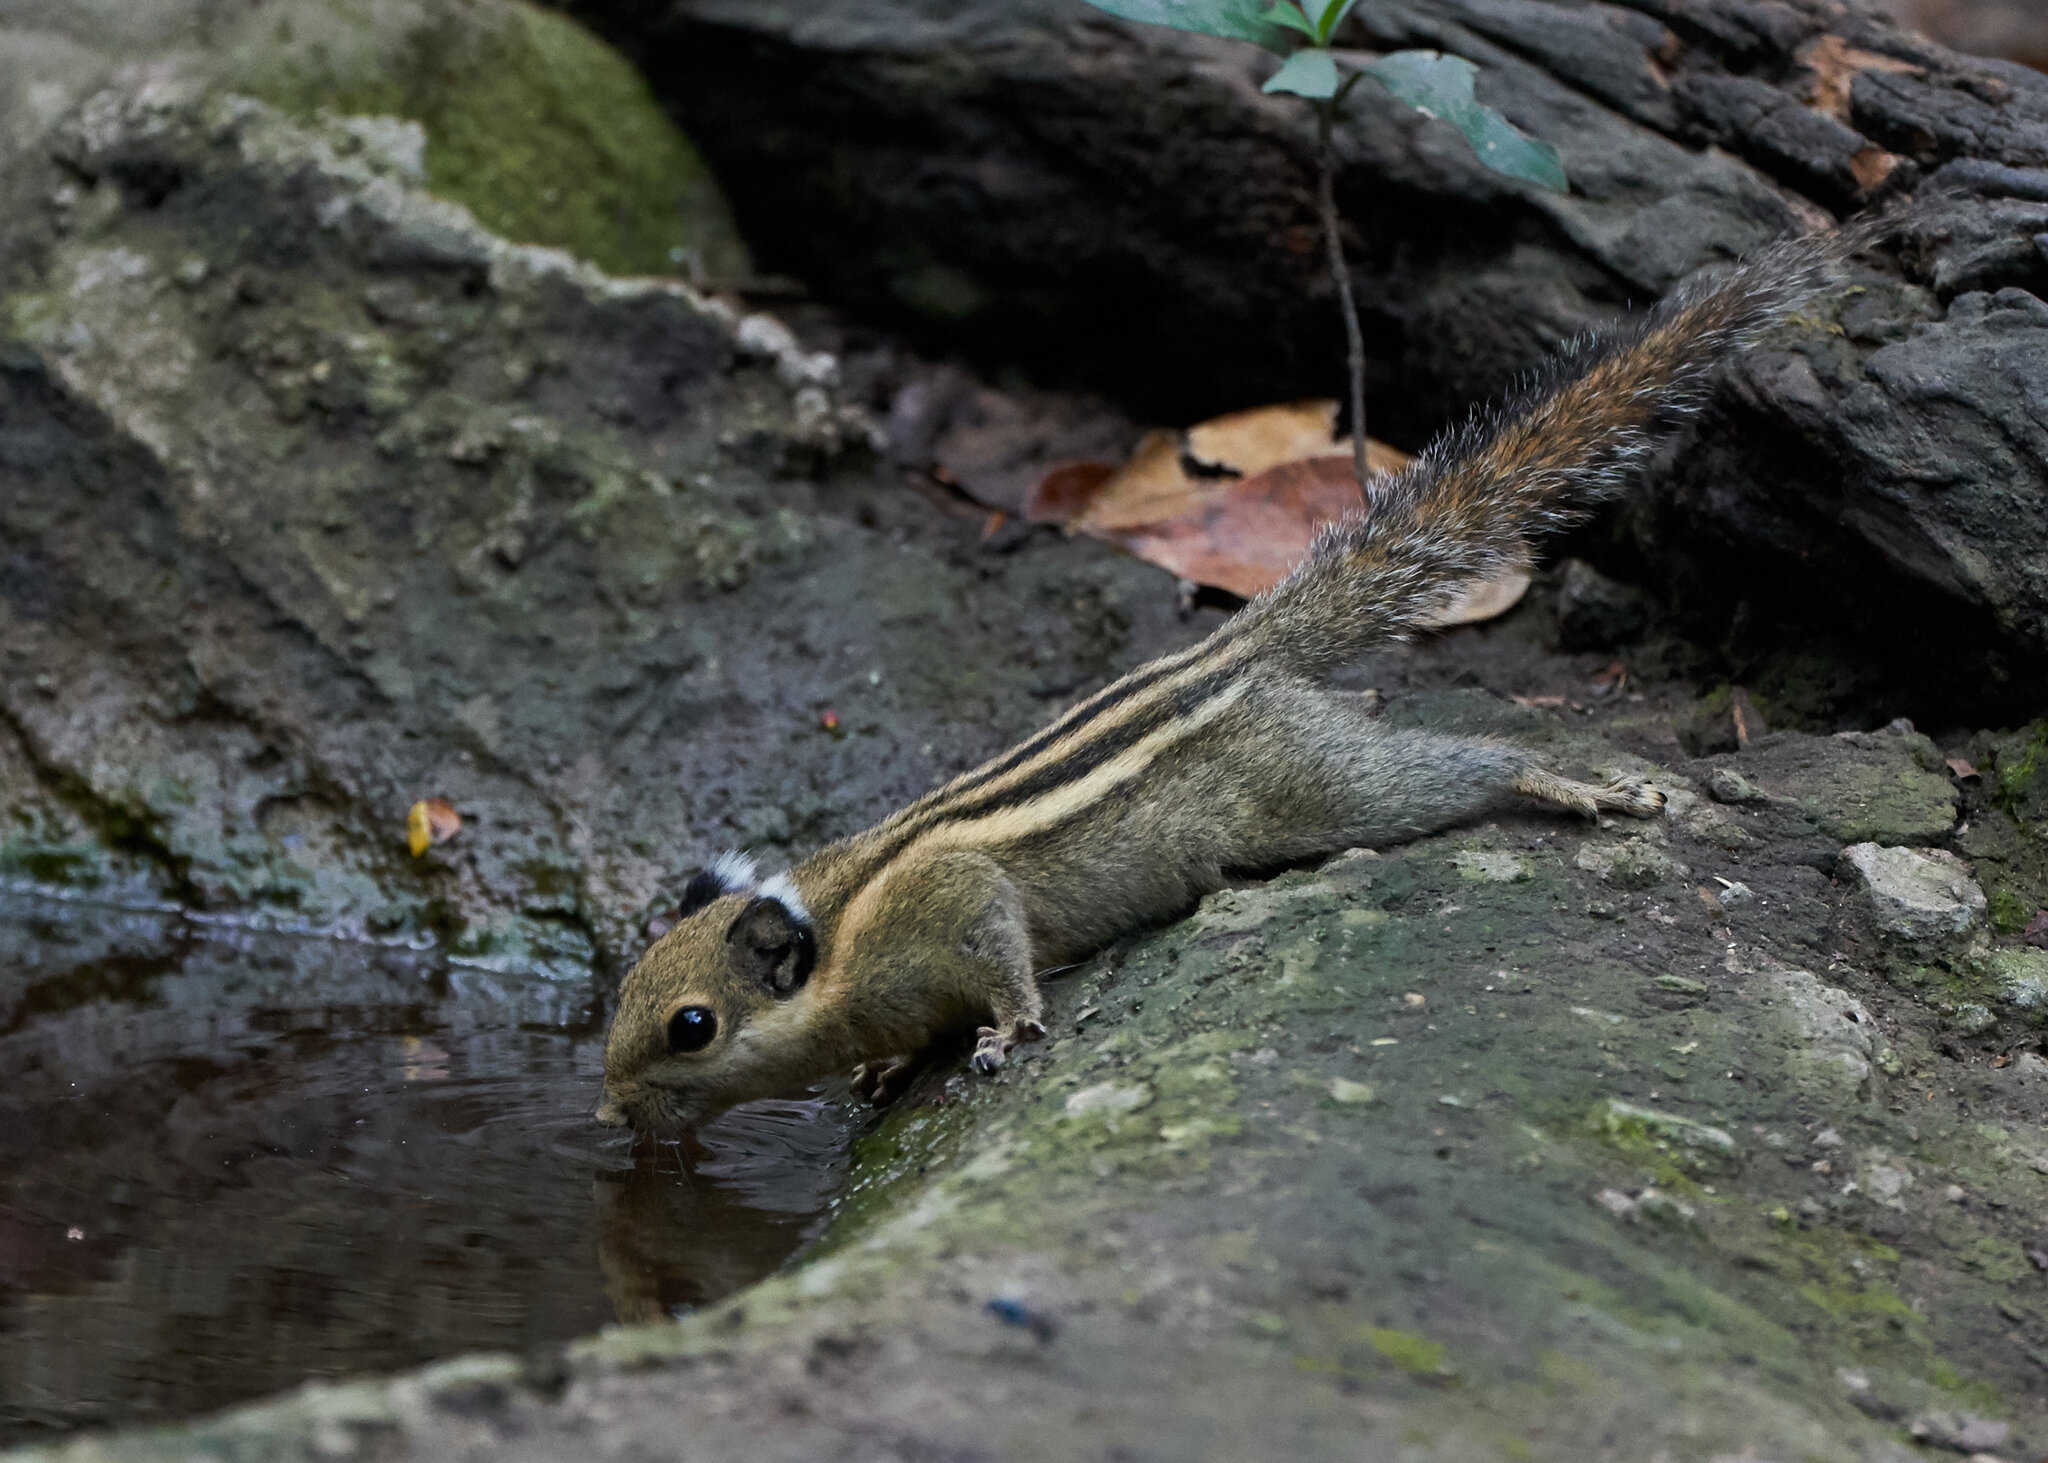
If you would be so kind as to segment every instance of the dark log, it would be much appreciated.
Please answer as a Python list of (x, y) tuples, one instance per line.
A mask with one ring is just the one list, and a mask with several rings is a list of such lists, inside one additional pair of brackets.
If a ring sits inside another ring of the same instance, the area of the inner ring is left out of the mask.
[[(2048, 218), (2048, 77), (2008, 63), (1958, 56), (1838, 0), (1650, 0), (1598, 5), (1532, 0), (1389, 0), (1361, 7), (1344, 40), (1361, 50), (1433, 45), (1481, 63), (1480, 97), (1563, 151), (1573, 189), (1553, 196), (1488, 173), (1452, 131), (1363, 86), (1341, 131), (1341, 195), (1369, 335), (1375, 431), (1410, 447), (1568, 336), (1652, 299), (1693, 270), (1787, 232), (1866, 210), (1886, 210), (1894, 229), (1851, 292), (1734, 369), (1714, 408), (1658, 469), (1596, 558), (1659, 587), (1733, 672), (1790, 697), (1832, 676), (1835, 713), (1902, 711), (1943, 724), (2037, 710), (2048, 691)], [(980, 364), (1106, 395), (1164, 422), (1302, 393), (1338, 394), (1343, 349), (1315, 243), (1312, 124), (1305, 108), (1257, 90), (1275, 61), (1248, 46), (1122, 24), (1075, 0), (982, 0), (941, 7), (896, 0), (576, 0), (572, 7), (627, 47), (717, 165), (766, 266), (804, 278), (830, 303)]]

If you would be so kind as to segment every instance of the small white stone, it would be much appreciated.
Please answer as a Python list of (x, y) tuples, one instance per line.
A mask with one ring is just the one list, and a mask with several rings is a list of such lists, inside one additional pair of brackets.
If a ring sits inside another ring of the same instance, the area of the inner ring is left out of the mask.
[(1946, 1024), (1951, 1031), (1965, 1037), (1978, 1035), (1996, 1025), (1997, 1017), (1987, 1006), (1977, 1002), (1960, 1002), (1948, 1011)]
[(1468, 849), (1455, 854), (1453, 863), (1463, 878), (1480, 882), (1518, 882), (1534, 877), (1533, 861), (1523, 854), (1511, 851)]
[(1951, 938), (1965, 933), (1984, 918), (1988, 900), (1961, 859), (1946, 850), (1891, 848), (1867, 842), (1846, 848), (1842, 857), (1861, 877), (1866, 905), (1882, 935), (1916, 941)]
[(1074, 1092), (1065, 1099), (1064, 1110), (1069, 1115), (1078, 1116), (1096, 1113), (1120, 1114), (1135, 1111), (1147, 1105), (1154, 1095), (1148, 1085), (1141, 1083), (1127, 1086), (1107, 1081)]
[(1997, 983), (2001, 1001), (2028, 1011), (2048, 1013), (2048, 950), (2023, 947), (2012, 947), (1992, 951), (1986, 958), (1986, 965)]
[(1637, 1201), (1622, 1191), (1609, 1188), (1604, 1189), (1594, 1196), (1594, 1202), (1607, 1210), (1617, 1218), (1633, 1223), (1639, 1212)]

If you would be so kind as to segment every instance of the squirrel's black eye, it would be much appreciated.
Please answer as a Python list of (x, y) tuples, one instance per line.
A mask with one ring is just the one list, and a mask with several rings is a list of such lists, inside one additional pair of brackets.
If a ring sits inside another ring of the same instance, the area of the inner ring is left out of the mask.
[(713, 1011), (703, 1006), (690, 1006), (677, 1011), (670, 1019), (667, 1030), (669, 1050), (673, 1053), (684, 1053), (698, 1051), (707, 1046), (716, 1034), (717, 1020)]

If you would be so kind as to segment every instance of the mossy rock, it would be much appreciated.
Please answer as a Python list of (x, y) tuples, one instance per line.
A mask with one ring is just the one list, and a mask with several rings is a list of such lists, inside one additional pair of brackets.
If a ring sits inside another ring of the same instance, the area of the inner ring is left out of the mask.
[(2000, 738), (1995, 747), (1995, 770), (1991, 793), (1992, 801), (2024, 828), (2038, 837), (2048, 837), (2048, 721), (2034, 723), (2013, 735)]
[(1994, 928), (2005, 935), (2023, 932), (2037, 911), (2048, 907), (2048, 838), (2030, 834), (2000, 809), (1979, 809), (1957, 841), (1958, 850), (1972, 861), (1989, 901), (1989, 912)]
[(426, 134), (424, 169), (432, 190), (471, 209), (486, 227), (516, 241), (559, 247), (618, 274), (676, 274), (712, 281), (744, 277), (750, 267), (724, 198), (699, 155), (662, 112), (633, 66), (570, 19), (517, 0), (288, 0), (262, 8), (215, 41), (220, 82), (307, 118), (321, 111), (395, 115), (420, 123)]
[(2024, 930), (2039, 911), (2048, 907), (2048, 721), (1991, 739), (1985, 770), (1987, 806), (1976, 810), (1957, 847), (1978, 865), (1979, 878), (1989, 898), (1992, 923), (2001, 934), (2016, 934)]
[(1948, 837), (1957, 819), (1957, 796), (1937, 747), (1925, 735), (1896, 728), (1868, 733), (1845, 733), (1820, 739), (1792, 733), (1772, 734), (1740, 758), (1740, 772), (1775, 799), (1790, 805), (1827, 837), (1842, 843), (1872, 842), (1886, 846), (1941, 845)]

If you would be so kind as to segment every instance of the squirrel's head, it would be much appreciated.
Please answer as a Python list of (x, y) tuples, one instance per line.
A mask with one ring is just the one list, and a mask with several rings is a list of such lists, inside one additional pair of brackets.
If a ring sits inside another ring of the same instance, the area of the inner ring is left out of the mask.
[(605, 1093), (596, 1115), (601, 1122), (667, 1135), (695, 1125), (739, 1102), (781, 1093), (811, 1077), (796, 996), (802, 991), (816, 961), (817, 945), (808, 914), (792, 880), (781, 874), (757, 886), (753, 862), (743, 855), (727, 854), (693, 877), (685, 888), (670, 930), (651, 947), (624, 980), (607, 1039)]

